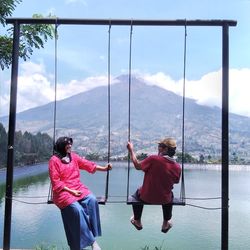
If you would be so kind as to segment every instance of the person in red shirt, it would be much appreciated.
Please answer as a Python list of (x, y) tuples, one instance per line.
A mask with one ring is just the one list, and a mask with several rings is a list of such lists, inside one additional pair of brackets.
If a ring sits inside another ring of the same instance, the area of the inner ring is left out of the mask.
[(88, 188), (88, 187), (83, 184), (80, 179), (80, 170), (84, 170), (92, 174), (98, 171), (107, 171), (113, 168), (110, 163), (105, 166), (100, 166), (79, 156), (79, 155), (71, 151), (71, 149), (73, 142), (72, 138), (66, 137), (59, 137), (54, 146), (54, 154), (49, 161), (49, 173), (52, 186), (53, 203), (60, 209), (68, 244), (71, 250), (80, 250), (91, 245), (93, 250), (101, 250), (95, 239), (97, 236), (101, 236), (101, 228), (99, 211), (99, 207), (96, 198)]
[(172, 227), (172, 223), (169, 221), (172, 217), (172, 207), (173, 193), (172, 191), (174, 184), (179, 182), (181, 174), (181, 166), (172, 158), (175, 154), (176, 150), (176, 141), (172, 138), (166, 138), (158, 143), (158, 155), (152, 155), (141, 161), (138, 160), (134, 151), (133, 144), (130, 142), (128, 142), (127, 147), (131, 157), (134, 167), (138, 170), (142, 170), (144, 173), (144, 177), (142, 187), (138, 188), (133, 197), (137, 200), (141, 201), (141, 203), (132, 205), (134, 215), (130, 219), (131, 223), (135, 226), (137, 230), (141, 230), (143, 227), (141, 222), (141, 218), (144, 204), (157, 204), (162, 205), (163, 215), (163, 222), (161, 230), (164, 233), (168, 232), (168, 230)]

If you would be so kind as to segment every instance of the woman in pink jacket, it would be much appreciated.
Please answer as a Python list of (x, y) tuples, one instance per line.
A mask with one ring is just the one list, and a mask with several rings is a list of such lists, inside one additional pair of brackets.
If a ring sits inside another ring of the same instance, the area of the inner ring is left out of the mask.
[(71, 147), (73, 143), (72, 138), (66, 137), (60, 137), (56, 142), (54, 148), (55, 153), (51, 158), (49, 162), (49, 173), (52, 185), (53, 197), (53, 201), (58, 208), (60, 209), (68, 244), (71, 250), (79, 250), (91, 245), (93, 250), (101, 250), (95, 239), (97, 236), (101, 236), (101, 229), (98, 203), (95, 196), (91, 192), (80, 180), (80, 169), (93, 174), (97, 171), (109, 171), (112, 167), (109, 163), (105, 166), (100, 166), (79, 156), (75, 153), (71, 152)]

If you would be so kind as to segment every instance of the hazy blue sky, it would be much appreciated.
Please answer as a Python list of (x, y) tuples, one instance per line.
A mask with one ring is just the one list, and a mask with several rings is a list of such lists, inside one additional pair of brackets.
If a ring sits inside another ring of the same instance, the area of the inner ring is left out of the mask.
[[(113, 0), (109, 1), (91, 0), (24, 0), (16, 9), (12, 17), (30, 17), (35, 13), (39, 13), (45, 16), (50, 13), (60, 18), (96, 18), (119, 19), (166, 19), (170, 20), (179, 19), (228, 19), (237, 21), (237, 27), (230, 27), (230, 110), (235, 113), (250, 116), (249, 86), (250, 82), (250, 33), (249, 0), (205, 0), (201, 1), (195, 0), (161, 0), (157, 1), (143, 0)], [(58, 46), (58, 99), (64, 98), (97, 86), (107, 84), (108, 40), (108, 26), (65, 26), (61, 25), (57, 28), (59, 33)], [(133, 27), (132, 54), (132, 71), (148, 82), (181, 94), (183, 79), (183, 63), (184, 27), (147, 27)], [(221, 52), (222, 36), (221, 27), (187, 27), (187, 61), (186, 70), (187, 96), (196, 99), (199, 104), (221, 106)], [(30, 61), (24, 62), (20, 60), (19, 69), (18, 96), (18, 111), (23, 110), (52, 101), (54, 96), (54, 64), (55, 54), (53, 40), (46, 44), (45, 49), (35, 52)], [(128, 73), (130, 26), (111, 26), (111, 74), (113, 78)], [(0, 102), (1, 106), (0, 115), (8, 113), (10, 70), (5, 70), (1, 75)]]

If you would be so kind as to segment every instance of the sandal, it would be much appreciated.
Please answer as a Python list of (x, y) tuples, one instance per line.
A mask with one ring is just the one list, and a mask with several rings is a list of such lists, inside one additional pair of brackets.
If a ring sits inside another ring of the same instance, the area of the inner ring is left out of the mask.
[(161, 232), (166, 233), (171, 229), (173, 225), (171, 224), (173, 223), (168, 222), (168, 226), (165, 228), (162, 227)]
[(136, 220), (135, 222), (133, 215), (130, 219), (131, 224), (138, 230), (142, 230), (143, 228), (143, 227), (136, 224)]

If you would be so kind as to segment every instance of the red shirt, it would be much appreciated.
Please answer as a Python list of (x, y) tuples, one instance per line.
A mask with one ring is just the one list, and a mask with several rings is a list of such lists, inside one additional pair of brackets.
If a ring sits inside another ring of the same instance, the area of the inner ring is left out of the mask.
[(181, 173), (181, 169), (179, 164), (175, 162), (172, 158), (165, 156), (151, 155), (141, 162), (141, 167), (144, 172), (144, 177), (143, 184), (139, 191), (140, 195), (140, 198), (144, 201), (148, 203), (155, 204), (163, 204), (172, 202), (172, 193), (173, 185), (179, 182)]
[[(71, 153), (72, 159), (70, 163), (62, 163), (60, 159), (56, 155), (52, 156), (49, 162), (49, 173), (51, 181), (53, 194), (53, 201), (58, 207), (62, 209), (76, 201), (82, 199), (92, 192), (80, 181), (80, 169), (85, 170), (90, 173), (94, 173), (96, 170), (96, 164), (81, 157), (75, 153)], [(62, 189), (66, 186), (71, 189), (78, 190), (82, 192), (81, 196), (75, 196), (67, 191)]]

